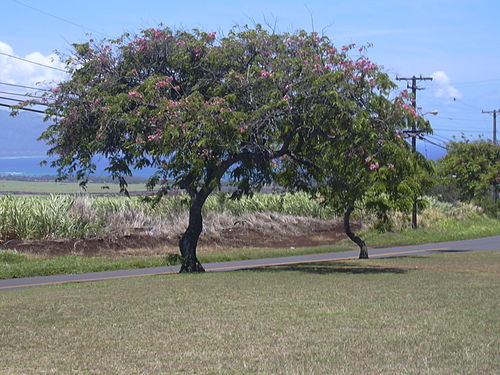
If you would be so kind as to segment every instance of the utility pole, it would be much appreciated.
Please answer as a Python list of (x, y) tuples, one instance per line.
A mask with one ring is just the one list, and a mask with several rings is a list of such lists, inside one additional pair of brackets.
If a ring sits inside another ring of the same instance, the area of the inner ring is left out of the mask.
[[(410, 78), (400, 77), (396, 77), (396, 80), (403, 81), (411, 81), (411, 86), (407, 82), (407, 88), (411, 88), (413, 97), (411, 101), (416, 114), (417, 108), (417, 104), (416, 100), (417, 94), (417, 90), (421, 90), (424, 89), (417, 86), (417, 81), (431, 81), (433, 77), (424, 77), (423, 78), (421, 74), (419, 77), (413, 76)], [(410, 135), (412, 138), (412, 152), (416, 152), (416, 139), (417, 135), (416, 122), (416, 118), (412, 123), (411, 133)], [(412, 229), (418, 229), (417, 218), (417, 203), (415, 198), (413, 203), (412, 212)]]
[(500, 110), (484, 111), (483, 109), (482, 112), (484, 114), (493, 114), (493, 144), (497, 145), (496, 130), (496, 117), (497, 113), (500, 113)]
[[(492, 113), (493, 115), (493, 144), (495, 145), (497, 144), (496, 131), (496, 117), (497, 113), (500, 113), (500, 110), (484, 111), (483, 109), (482, 112), (484, 114), (488, 114)], [(492, 191), (492, 200), (494, 205), (496, 205), (497, 197), (497, 186), (496, 182), (493, 182)]]

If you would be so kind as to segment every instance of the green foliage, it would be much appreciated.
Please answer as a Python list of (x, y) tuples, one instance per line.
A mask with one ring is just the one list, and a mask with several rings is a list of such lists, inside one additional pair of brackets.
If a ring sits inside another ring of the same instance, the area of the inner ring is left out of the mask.
[(500, 183), (500, 146), (487, 141), (479, 140), (473, 142), (464, 138), (460, 141), (453, 141), (449, 143), (447, 154), (437, 162), (437, 166), (438, 174), (441, 179), (442, 184), (451, 188), (458, 190), (460, 199), (464, 201), (473, 201), (489, 208), (491, 212), (498, 211), (500, 206), (495, 207), (491, 206), (492, 186), (497, 185), (497, 190)]
[(5, 250), (0, 250), (0, 263), (6, 263), (4, 264), (10, 263), (8, 264), (15, 263), (20, 263), (26, 260), (27, 260), (27, 258), (25, 254), (18, 253), (16, 250), (7, 249)]

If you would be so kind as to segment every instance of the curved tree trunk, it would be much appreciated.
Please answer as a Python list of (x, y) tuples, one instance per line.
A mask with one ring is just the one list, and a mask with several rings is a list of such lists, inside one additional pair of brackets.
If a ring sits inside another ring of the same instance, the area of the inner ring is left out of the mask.
[(360, 259), (367, 259), (368, 257), (368, 252), (367, 247), (365, 243), (361, 238), (351, 231), (350, 224), (350, 216), (354, 209), (353, 207), (349, 207), (346, 211), (344, 215), (344, 219), (343, 223), (345, 232), (348, 237), (359, 246), (360, 250), (359, 260)]
[(189, 214), (189, 223), (187, 229), (180, 239), (179, 244), (180, 251), (183, 258), (183, 263), (180, 270), (180, 273), (191, 272), (206, 272), (196, 256), (196, 251), (198, 240), (203, 228), (202, 208), (205, 201), (209, 194), (205, 192), (197, 192), (192, 199)]

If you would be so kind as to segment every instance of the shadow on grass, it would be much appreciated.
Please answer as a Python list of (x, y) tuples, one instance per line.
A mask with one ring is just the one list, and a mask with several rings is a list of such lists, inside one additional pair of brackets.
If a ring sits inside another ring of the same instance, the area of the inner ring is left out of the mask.
[(403, 274), (408, 272), (408, 269), (393, 267), (386, 267), (365, 265), (349, 263), (335, 262), (329, 263), (319, 262), (317, 263), (295, 264), (291, 265), (275, 266), (256, 268), (247, 269), (248, 271), (261, 272), (295, 271), (307, 273), (320, 274), (333, 274), (337, 273), (358, 274), (381, 274), (388, 273)]

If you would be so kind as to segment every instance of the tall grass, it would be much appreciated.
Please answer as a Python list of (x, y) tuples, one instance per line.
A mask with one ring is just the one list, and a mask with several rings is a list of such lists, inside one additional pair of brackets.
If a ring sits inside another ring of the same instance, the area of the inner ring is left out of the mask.
[[(160, 234), (174, 237), (184, 232), (187, 224), (189, 201), (188, 196), (167, 196), (156, 205), (151, 205), (139, 197), (128, 198), (122, 197), (93, 197), (85, 195), (14, 196), (0, 196), (0, 240), (15, 239), (82, 238), (104, 235), (121, 235), (133, 233)], [(220, 230), (237, 225), (242, 225), (265, 232), (278, 233), (286, 228), (288, 233), (303, 234), (298, 232), (303, 226), (303, 218), (309, 218), (311, 225), (315, 226), (315, 220), (336, 220), (333, 211), (317, 199), (311, 199), (306, 193), (258, 194), (238, 200), (232, 200), (227, 193), (216, 193), (209, 197), (204, 208), (205, 221), (204, 235), (209, 236), (217, 235)], [(480, 209), (470, 204), (461, 204), (453, 205), (428, 198), (428, 208), (418, 215), (420, 227), (431, 227), (446, 220), (469, 219), (483, 215)], [(394, 213), (391, 217), (391, 226), (393, 230), (400, 231), (410, 227), (410, 218), (408, 214)], [(375, 221), (362, 213), (360, 214), (369, 227), (373, 226)]]
[[(183, 232), (187, 223), (189, 200), (188, 196), (168, 196), (155, 205), (144, 202), (140, 197), (127, 198), (121, 197), (93, 197), (86, 195), (17, 196), (0, 196), (0, 240), (11, 239), (80, 238), (109, 234), (126, 234), (132, 232), (145, 232), (149, 234), (165, 234), (175, 236)], [(269, 222), (277, 224), (286, 220), (289, 225), (297, 224), (297, 217), (307, 217), (319, 219), (333, 218), (333, 213), (319, 201), (311, 199), (305, 194), (258, 194), (238, 200), (231, 200), (227, 194), (221, 193), (210, 196), (203, 209), (206, 217), (205, 234), (213, 233), (236, 222), (257, 225), (256, 218), (260, 218), (262, 224)], [(281, 214), (280, 218), (271, 216), (267, 213)]]

